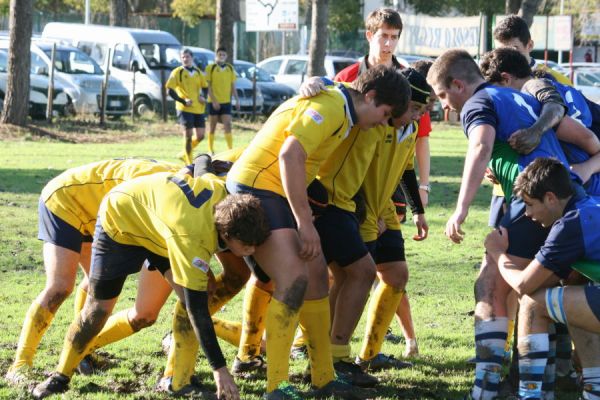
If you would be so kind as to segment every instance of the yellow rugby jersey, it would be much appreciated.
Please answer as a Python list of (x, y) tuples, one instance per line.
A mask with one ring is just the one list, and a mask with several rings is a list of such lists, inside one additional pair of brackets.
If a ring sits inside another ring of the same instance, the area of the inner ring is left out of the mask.
[(222, 68), (216, 63), (208, 65), (206, 69), (207, 79), (210, 85), (212, 94), (218, 103), (230, 103), (232, 94), (232, 85), (236, 80), (236, 75), (233, 66), (226, 62)]
[(323, 185), (327, 189), (329, 202), (328, 203), (342, 209), (352, 212), (356, 209), (355, 203), (352, 199), (360, 189), (375, 152), (378, 142), (385, 136), (385, 130), (380, 127), (375, 127), (365, 131), (354, 125), (347, 138), (343, 141), (323, 163), (319, 169), (318, 178)]
[[(391, 198), (405, 171), (413, 168), (415, 148), (418, 130), (418, 124), (414, 122), (398, 130), (389, 126), (384, 128), (386, 132), (383, 140), (378, 143), (376, 154), (369, 168), (362, 187), (366, 204), (366, 220), (360, 227), (362, 239), (366, 242), (377, 240), (377, 221), (380, 217), (393, 226), (387, 225), (392, 229), (400, 229), (399, 223), (394, 223), (397, 219)], [(393, 213), (393, 220), (390, 213), (391, 209)]]
[(320, 166), (347, 137), (356, 119), (354, 108), (349, 94), (344, 88), (334, 87), (309, 99), (294, 98), (290, 99), (277, 108), (242, 154), (229, 173), (230, 179), (247, 186), (274, 192), (286, 197), (282, 186), (278, 156), (283, 143), (289, 136), (293, 136), (299, 141), (307, 155), (305, 182), (307, 186), (317, 175)]
[(212, 174), (208, 174), (195, 178), (166, 172), (130, 180), (116, 187), (107, 194), (100, 207), (99, 216), (102, 227), (109, 236), (118, 243), (143, 247), (152, 252), (169, 259), (174, 281), (185, 288), (202, 291), (206, 290), (208, 265), (211, 257), (217, 249), (218, 239), (214, 221), (214, 206), (227, 196), (224, 182)]
[(192, 106), (186, 106), (178, 101), (175, 102), (177, 110), (198, 114), (204, 114), (206, 105), (198, 100), (199, 95), (202, 93), (202, 89), (208, 87), (207, 81), (202, 71), (196, 67), (193, 68), (192, 72), (182, 66), (176, 68), (172, 71), (166, 84), (166, 88), (175, 90), (178, 95), (183, 98), (192, 100)]
[(48, 209), (54, 214), (78, 230), (84, 235), (93, 236), (99, 207), (103, 198), (112, 188), (125, 181), (138, 177), (166, 171), (176, 172), (181, 168), (174, 164), (143, 159), (115, 159), (101, 161), (69, 169), (51, 180), (42, 190), (41, 197)]
[(558, 82), (569, 86), (573, 86), (573, 84), (570, 79), (561, 73), (553, 69), (546, 66), (543, 62), (539, 62), (534, 65), (533, 70), (534, 71), (543, 71), (548, 74), (549, 74)]

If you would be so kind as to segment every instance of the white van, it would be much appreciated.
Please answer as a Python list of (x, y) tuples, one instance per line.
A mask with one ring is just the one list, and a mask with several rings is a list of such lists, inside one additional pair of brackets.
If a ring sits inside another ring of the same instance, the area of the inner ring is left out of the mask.
[[(51, 22), (46, 25), (42, 33), (42, 38), (55, 39), (77, 47), (89, 55), (104, 68), (106, 64), (109, 49), (113, 52), (110, 68), (110, 73), (124, 85), (131, 95), (133, 82), (133, 73), (130, 69), (133, 62), (137, 64), (139, 71), (135, 77), (134, 110), (139, 115), (149, 111), (159, 112), (161, 108), (161, 70), (164, 71), (164, 80), (166, 81), (172, 69), (180, 65), (180, 55), (181, 43), (171, 34), (164, 31), (67, 23), (59, 23)], [(167, 96), (167, 109), (174, 109), (174, 101)]]

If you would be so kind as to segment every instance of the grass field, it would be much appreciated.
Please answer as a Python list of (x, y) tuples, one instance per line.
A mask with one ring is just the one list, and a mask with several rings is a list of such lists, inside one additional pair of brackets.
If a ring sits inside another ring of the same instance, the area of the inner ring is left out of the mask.
[[(467, 235), (463, 245), (453, 245), (443, 234), (443, 226), (453, 210), (458, 193), (467, 141), (457, 126), (435, 125), (431, 139), (432, 159), (432, 191), (427, 216), (430, 229), (429, 238), (423, 242), (406, 241), (407, 257), (411, 274), (408, 287), (421, 355), (412, 369), (379, 373), (378, 399), (459, 399), (470, 388), (472, 369), (465, 361), (474, 355), (472, 331), (473, 284), (482, 252), (483, 238), (487, 231), (487, 209), (491, 192), (489, 184), (482, 185), (464, 226)], [(40, 191), (47, 181), (67, 168), (106, 158), (139, 156), (173, 161), (180, 148), (180, 139), (173, 124), (153, 124), (145, 122), (134, 128), (124, 121), (111, 130), (90, 129), (73, 125), (24, 133), (25, 140), (8, 130), (0, 132), (0, 302), (0, 375), (4, 375), (12, 360), (25, 312), (45, 282), (41, 254), (41, 244), (37, 239), (37, 202)], [(165, 358), (160, 351), (160, 339), (170, 329), (171, 313), (175, 301), (172, 295), (155, 325), (104, 349), (111, 357), (110, 368), (91, 378), (75, 375), (65, 399), (137, 399), (164, 398), (154, 392), (153, 388), (164, 367)], [(71, 297), (63, 305), (42, 341), (34, 363), (35, 377), (39, 382), (57, 363), (65, 331), (73, 316), (73, 305)], [(238, 382), (243, 399), (257, 399), (264, 391), (264, 382)], [(136, 276), (131, 276), (115, 310), (129, 308), (135, 297)], [(218, 316), (232, 319), (241, 319), (242, 295), (238, 295)], [(25, 389), (15, 390), (0, 378), (0, 399), (28, 398)], [(251, 123), (234, 130), (236, 145), (249, 141), (254, 133)], [(198, 358), (197, 371), (202, 381), (212, 386), (212, 375), (203, 356)], [(401, 357), (404, 344), (386, 342), (382, 351)], [(353, 350), (358, 352), (364, 327), (363, 317), (352, 342)], [(223, 342), (222, 347), (230, 367), (236, 349)], [(298, 372), (305, 368), (305, 361), (292, 362), (292, 370)], [(415, 228), (408, 222), (404, 228), (406, 238), (411, 237)], [(576, 396), (559, 393), (557, 399), (570, 399)], [(219, 135), (217, 149), (224, 149), (224, 142)], [(393, 322), (394, 333), (400, 333), (397, 323)]]

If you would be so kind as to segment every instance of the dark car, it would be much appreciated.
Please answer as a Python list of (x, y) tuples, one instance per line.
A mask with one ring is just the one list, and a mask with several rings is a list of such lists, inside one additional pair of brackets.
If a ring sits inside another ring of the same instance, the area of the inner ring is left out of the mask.
[(252, 63), (247, 61), (235, 60), (234, 63), (234, 67), (240, 76), (248, 79), (252, 81), (254, 73), (256, 73), (256, 77), (257, 85), (260, 89), (264, 98), (263, 109), (263, 114), (268, 115), (282, 103), (296, 94), (293, 88), (283, 84), (275, 82), (269, 73)]

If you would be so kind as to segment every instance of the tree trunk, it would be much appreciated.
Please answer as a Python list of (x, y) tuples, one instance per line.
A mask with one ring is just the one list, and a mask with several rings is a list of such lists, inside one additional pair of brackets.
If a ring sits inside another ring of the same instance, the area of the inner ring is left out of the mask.
[(311, 37), (309, 47), (309, 58), (307, 74), (309, 76), (326, 76), (325, 65), (325, 57), (327, 45), (328, 0), (312, 0), (312, 22)]
[(534, 16), (538, 10), (542, 0), (522, 0), (521, 8), (520, 9), (518, 15), (522, 17), (526, 22), (529, 28), (532, 25)]
[(9, 31), (8, 71), (7, 92), (4, 98), (2, 114), (0, 117), (0, 122), (23, 126), (26, 125), (29, 106), (30, 70), (31, 59), (30, 50), (32, 30), (32, 22), (33, 0), (10, 0)]
[(109, 24), (112, 26), (128, 26), (128, 4), (127, 0), (110, 0), (110, 7)]
[(217, 0), (216, 7), (216, 49), (223, 46), (227, 51), (231, 62), (233, 61), (234, 51), (233, 47), (234, 45), (234, 38), (233, 34), (234, 22), (239, 14), (239, 0)]
[(513, 14), (517, 14), (520, 8), (521, 4), (521, 0), (505, 0), (505, 13), (508, 15)]

